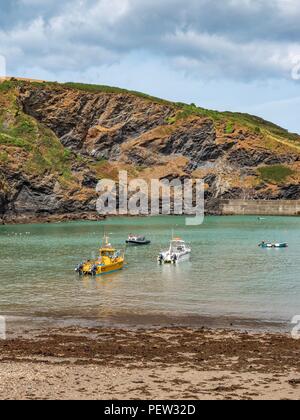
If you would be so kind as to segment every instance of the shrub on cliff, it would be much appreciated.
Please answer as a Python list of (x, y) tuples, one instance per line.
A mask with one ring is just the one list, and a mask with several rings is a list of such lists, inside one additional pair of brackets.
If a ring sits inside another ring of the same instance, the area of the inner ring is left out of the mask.
[(271, 166), (267, 166), (259, 168), (258, 167), (258, 172), (262, 180), (266, 182), (274, 183), (279, 184), (279, 183), (283, 183), (286, 179), (294, 174), (294, 171), (288, 167), (281, 165), (275, 165)]

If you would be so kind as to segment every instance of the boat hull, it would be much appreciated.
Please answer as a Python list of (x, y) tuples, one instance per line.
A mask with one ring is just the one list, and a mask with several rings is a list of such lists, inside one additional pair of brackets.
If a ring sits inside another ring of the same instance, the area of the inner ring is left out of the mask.
[(151, 241), (135, 241), (127, 240), (126, 243), (127, 245), (134, 246), (143, 246), (150, 245), (151, 243)]
[(260, 244), (259, 246), (264, 249), (277, 249), (288, 248), (288, 244), (284, 243), (279, 243), (281, 244)]
[(110, 274), (121, 271), (124, 269), (124, 266), (123, 266), (119, 268), (110, 269), (109, 271), (103, 271), (95, 275), (97, 277)]
[(83, 276), (100, 276), (113, 273), (119, 271), (123, 270), (125, 264), (123, 260), (121, 260), (111, 264), (107, 265), (95, 264), (91, 263), (85, 264), (79, 274)]
[(181, 255), (177, 255), (177, 259), (173, 259), (168, 256), (165, 256), (162, 260), (158, 259), (158, 262), (161, 262), (159, 263), (168, 265), (172, 264), (176, 264), (189, 260), (191, 255), (191, 252), (188, 252)]

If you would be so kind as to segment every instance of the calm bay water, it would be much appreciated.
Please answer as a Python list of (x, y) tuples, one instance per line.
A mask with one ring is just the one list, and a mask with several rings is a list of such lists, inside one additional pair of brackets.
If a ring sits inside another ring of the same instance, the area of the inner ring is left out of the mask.
[[(263, 222), (254, 217), (206, 217), (204, 225), (197, 227), (185, 227), (184, 218), (170, 217), (149, 218), (116, 218), (102, 223), (84, 222), (40, 225), (0, 226), (1, 269), (0, 278), (0, 314), (9, 316), (54, 317), (73, 319), (94, 319), (100, 321), (116, 316), (147, 315), (179, 317), (185, 315), (246, 318), (261, 320), (289, 322), (293, 316), (300, 313), (300, 218), (267, 217)], [(96, 256), (103, 234), (103, 224), (110, 234), (111, 242), (118, 247), (122, 247), (129, 233), (144, 233), (153, 241), (150, 247), (133, 248), (127, 249), (128, 270), (98, 278), (79, 278), (74, 272), (74, 267), (85, 258)], [(191, 261), (175, 266), (158, 266), (156, 260), (157, 253), (168, 246), (172, 228), (191, 245), (193, 251)], [(289, 242), (290, 248), (278, 250), (261, 250), (257, 245), (261, 240)]]

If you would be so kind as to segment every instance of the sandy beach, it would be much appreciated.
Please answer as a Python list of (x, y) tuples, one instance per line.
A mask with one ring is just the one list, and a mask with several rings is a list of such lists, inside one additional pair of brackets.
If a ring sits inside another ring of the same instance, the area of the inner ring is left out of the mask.
[(0, 342), (0, 390), (2, 399), (112, 399), (116, 400), (127, 399), (172, 399), (204, 400), (219, 399), (223, 400), (238, 399), (300, 399), (300, 341), (293, 340), (289, 335), (265, 333), (251, 333), (235, 331), (185, 328), (141, 329), (82, 328), (70, 327), (31, 332)]

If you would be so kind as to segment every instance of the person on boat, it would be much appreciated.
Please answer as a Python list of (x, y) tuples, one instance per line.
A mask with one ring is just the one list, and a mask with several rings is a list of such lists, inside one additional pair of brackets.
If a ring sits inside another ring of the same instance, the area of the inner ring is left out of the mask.
[(178, 258), (176, 254), (173, 254), (172, 256), (172, 260), (174, 264), (177, 262)]
[(83, 263), (80, 263), (77, 267), (75, 271), (79, 273), (81, 273), (83, 269)]

